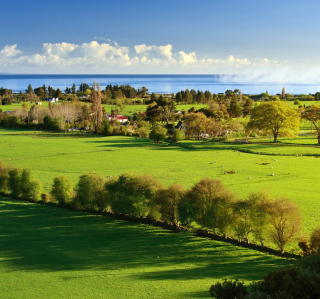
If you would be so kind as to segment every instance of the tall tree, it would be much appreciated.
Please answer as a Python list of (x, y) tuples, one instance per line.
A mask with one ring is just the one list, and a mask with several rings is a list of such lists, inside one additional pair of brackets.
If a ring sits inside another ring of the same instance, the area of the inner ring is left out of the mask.
[(301, 113), (303, 119), (305, 119), (312, 123), (312, 124), (315, 128), (317, 133), (318, 145), (320, 145), (320, 106), (313, 105), (313, 106), (306, 108), (306, 110)]
[(100, 85), (98, 82), (97, 86), (97, 90), (96, 87), (95, 82), (93, 82), (92, 91), (92, 119), (94, 131), (96, 133), (98, 132), (100, 124), (102, 120), (103, 116), (101, 102), (101, 94)]
[(31, 85), (32, 84), (29, 84), (27, 89), (26, 92), (27, 93), (33, 93), (33, 89)]
[(203, 227), (215, 230), (217, 229), (224, 234), (226, 239), (234, 218), (232, 207), (235, 197), (231, 192), (227, 191), (220, 180), (205, 178), (193, 186), (191, 190), (186, 194), (189, 202), (189, 207), (190, 218), (195, 221)]
[(271, 239), (277, 247), (282, 254), (283, 254), (285, 250), (285, 246), (299, 236), (301, 228), (301, 217), (299, 209), (297, 205), (290, 201), (284, 198), (278, 199), (270, 203), (267, 212), (270, 218), (270, 223), (272, 228), (270, 234)]
[(71, 89), (73, 95), (77, 94), (76, 93), (76, 86), (74, 82)]
[(274, 138), (274, 142), (277, 142), (279, 134), (290, 136), (291, 134), (290, 130), (295, 130), (293, 131), (298, 132), (300, 123), (300, 115), (298, 111), (289, 107), (286, 103), (279, 101), (273, 101), (271, 102), (263, 102), (258, 106), (252, 109), (252, 115), (250, 120), (248, 124), (248, 129), (253, 129), (257, 128), (266, 132), (267, 133), (272, 133)]
[(281, 95), (284, 100), (285, 96), (285, 86), (284, 88), (283, 86)]

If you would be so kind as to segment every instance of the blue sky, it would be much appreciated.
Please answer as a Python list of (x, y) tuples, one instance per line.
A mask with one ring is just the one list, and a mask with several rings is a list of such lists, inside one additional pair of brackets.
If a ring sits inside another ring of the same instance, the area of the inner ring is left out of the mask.
[(92, 2), (79, 0), (33, 1), (12, 0), (1, 2), (0, 19), (1, 36), (0, 43), (0, 72), (41, 73), (211, 73), (264, 74), (281, 73), (285, 76), (292, 73), (317, 76), (317, 68), (320, 63), (319, 55), (320, 43), (319, 35), (320, 29), (319, 15), (320, 9), (320, 1), (298, 1), (204, 0), (192, 1), (188, 0), (134, 1), (120, 0), (116, 1), (98, 0)]

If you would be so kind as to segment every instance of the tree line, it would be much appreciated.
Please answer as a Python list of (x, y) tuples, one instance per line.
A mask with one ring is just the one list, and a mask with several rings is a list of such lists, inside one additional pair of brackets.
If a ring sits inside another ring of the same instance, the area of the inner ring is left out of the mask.
[(183, 226), (192, 227), (196, 226), (209, 230), (215, 234), (223, 235), (226, 240), (231, 236), (239, 241), (248, 243), (255, 242), (264, 247), (266, 243), (271, 243), (283, 254), (288, 244), (295, 242), (300, 235), (301, 225), (301, 217), (298, 206), (286, 198), (273, 198), (264, 193), (254, 193), (245, 199), (240, 199), (226, 188), (220, 180), (205, 177), (189, 189), (184, 189), (181, 185), (175, 184), (165, 187), (155, 178), (147, 175), (139, 175), (132, 173), (125, 173), (116, 178), (107, 178), (94, 173), (88, 173), (80, 176), (78, 183), (74, 187), (71, 180), (65, 176), (60, 176), (54, 179), (50, 193), (43, 193), (41, 183), (33, 177), (32, 170), (6, 166), (0, 161), (0, 192), (14, 198), (18, 198), (37, 202), (42, 200), (54, 202), (63, 207), (68, 207), (76, 210), (110, 212), (121, 215), (128, 215), (134, 217), (143, 217), (166, 222), (176, 227)]

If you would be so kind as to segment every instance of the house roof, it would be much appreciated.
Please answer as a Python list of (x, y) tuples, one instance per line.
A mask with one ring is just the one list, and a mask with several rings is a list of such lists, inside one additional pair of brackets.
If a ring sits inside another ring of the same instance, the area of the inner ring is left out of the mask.
[[(128, 118), (124, 116), (120, 115), (119, 114), (116, 118), (116, 119), (121, 120), (127, 120)], [(111, 114), (107, 114), (107, 117), (112, 118), (112, 115)]]

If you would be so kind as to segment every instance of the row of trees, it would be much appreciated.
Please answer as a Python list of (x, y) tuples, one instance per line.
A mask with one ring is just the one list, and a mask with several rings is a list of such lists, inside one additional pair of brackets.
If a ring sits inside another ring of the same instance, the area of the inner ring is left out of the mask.
[[(232, 193), (226, 189), (220, 180), (205, 178), (186, 191), (181, 185), (174, 184), (167, 188), (163, 187), (159, 181), (152, 177), (146, 175), (142, 176), (131, 173), (125, 173), (114, 179), (108, 179), (97, 174), (90, 173), (80, 176), (78, 184), (74, 188), (72, 182), (68, 177), (62, 176), (55, 178), (53, 184), (51, 192), (51, 201), (56, 201), (59, 205), (72, 207), (81, 210), (108, 212), (139, 217), (148, 217), (170, 223), (176, 226), (191, 226), (195, 223), (204, 229), (208, 229), (217, 234), (223, 234), (226, 240), (231, 235), (241, 241), (250, 243), (252, 239), (264, 246), (266, 241), (270, 241), (283, 253), (287, 244), (293, 241), (299, 236), (301, 221), (298, 206), (285, 198), (273, 199), (263, 193), (251, 194), (247, 200), (240, 200)], [(23, 169), (6, 166), (0, 161), (0, 192), (18, 198), (34, 201), (38, 201), (42, 198), (48, 200), (49, 194), (42, 194), (42, 187), (40, 182), (35, 179), (30, 169)]]
[[(163, 187), (155, 178), (148, 176), (142, 176), (131, 173), (125, 173), (114, 179), (108, 179), (96, 174), (91, 173), (80, 176), (78, 184), (74, 187), (71, 180), (65, 176), (61, 176), (54, 179), (51, 193), (52, 201), (56, 201), (59, 205), (72, 207), (81, 210), (108, 212), (139, 217), (148, 217), (164, 221), (176, 226), (182, 225), (191, 226), (195, 223), (205, 229), (210, 229), (216, 234), (223, 234), (226, 238), (231, 235), (242, 241), (250, 243), (252, 239), (264, 246), (266, 241), (270, 241), (283, 253), (286, 245), (299, 236), (301, 219), (298, 207), (287, 199), (273, 199), (262, 193), (253, 194), (246, 200), (241, 200), (225, 188), (220, 180), (206, 178), (197, 183), (190, 189), (186, 190), (180, 185), (172, 185), (167, 188)], [(40, 185), (34, 179), (29, 170), (19, 170), (4, 166), (2, 162), (0, 177), (0, 192), (9, 193), (13, 197), (37, 201), (40, 200)], [(20, 186), (33, 186), (29, 189)], [(31, 191), (19, 191), (19, 187), (23, 190), (33, 190)], [(9, 183), (15, 180), (15, 184)]]

